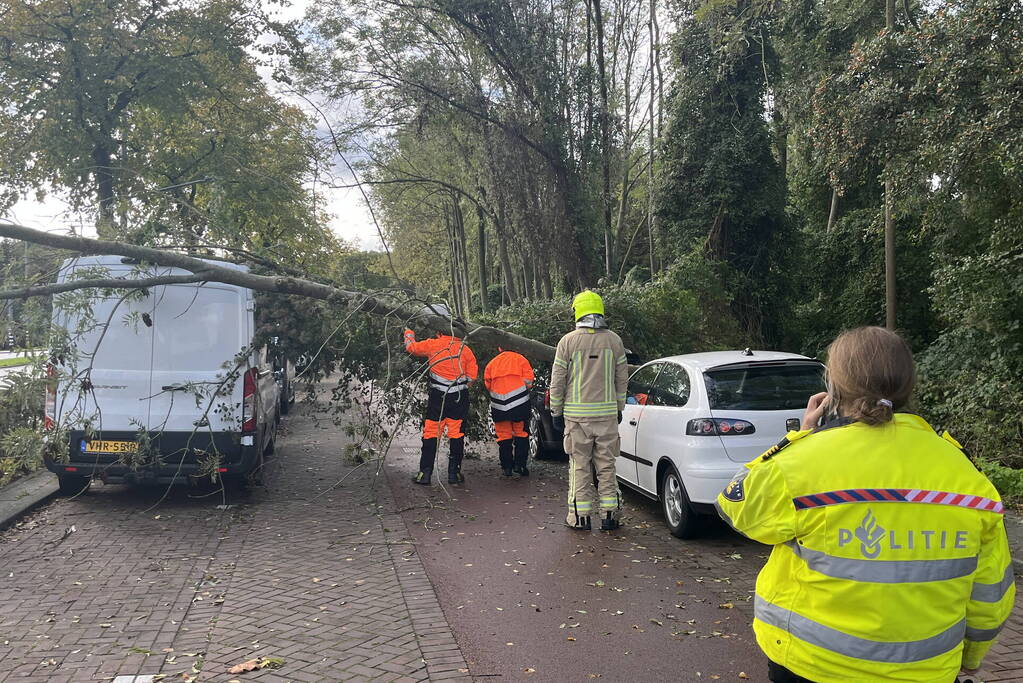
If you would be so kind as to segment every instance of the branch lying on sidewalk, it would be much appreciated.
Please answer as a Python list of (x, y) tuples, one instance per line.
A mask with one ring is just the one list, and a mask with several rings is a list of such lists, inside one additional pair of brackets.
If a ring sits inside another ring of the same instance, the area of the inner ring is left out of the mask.
[[(117, 279), (87, 280), (4, 291), (0, 291), (0, 299), (23, 298), (96, 287), (127, 289), (185, 282), (218, 282), (235, 285), (259, 291), (300, 296), (324, 301), (374, 315), (394, 317), (404, 322), (418, 313), (407, 303), (394, 303), (364, 292), (347, 290), (296, 277), (264, 276), (222, 267), (200, 259), (175, 252), (113, 241), (47, 233), (5, 221), (0, 221), (0, 236), (81, 254), (98, 255), (117, 255), (163, 266), (177, 268), (191, 272), (192, 276), (172, 275), (135, 280)], [(423, 315), (419, 319), (427, 326), (439, 332), (454, 331), (465, 338), (520, 352), (536, 360), (553, 361), (555, 349), (547, 344), (495, 328), (435, 315)]]

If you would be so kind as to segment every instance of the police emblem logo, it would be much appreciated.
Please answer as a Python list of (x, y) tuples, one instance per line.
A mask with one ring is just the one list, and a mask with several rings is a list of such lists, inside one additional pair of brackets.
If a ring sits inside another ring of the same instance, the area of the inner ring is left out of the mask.
[(734, 502), (741, 502), (744, 498), (744, 492), (743, 479), (737, 478), (731, 481), (725, 488), (722, 495), (728, 500)]

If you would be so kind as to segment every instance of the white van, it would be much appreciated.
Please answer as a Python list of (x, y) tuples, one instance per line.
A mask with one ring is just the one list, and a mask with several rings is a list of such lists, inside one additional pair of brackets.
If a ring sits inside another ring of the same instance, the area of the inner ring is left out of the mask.
[[(46, 400), (46, 423), (51, 441), (45, 458), (47, 467), (58, 475), (62, 493), (78, 493), (96, 477), (106, 482), (169, 483), (195, 481), (203, 477), (221, 481), (239, 480), (261, 468), (264, 455), (272, 451), (280, 413), (279, 391), (265, 347), (254, 349), (255, 303), (252, 290), (223, 283), (183, 283), (138, 290), (81, 290), (55, 296), (53, 316), (55, 341)], [(63, 263), (56, 282), (103, 277), (134, 279), (168, 275), (191, 275), (187, 271), (139, 263), (117, 255), (73, 258)], [(244, 266), (211, 261), (221, 267), (245, 270)]]

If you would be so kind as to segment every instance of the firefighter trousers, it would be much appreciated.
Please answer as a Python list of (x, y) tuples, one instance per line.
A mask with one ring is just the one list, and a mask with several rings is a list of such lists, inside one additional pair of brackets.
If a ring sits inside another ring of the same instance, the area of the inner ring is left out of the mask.
[[(597, 508), (602, 513), (611, 513), (612, 518), (617, 519), (620, 511), (620, 494), (616, 477), (615, 465), (620, 445), (617, 420), (612, 418), (582, 422), (565, 419), (564, 449), (570, 456), (567, 524), (577, 527), (580, 518), (590, 516)], [(594, 473), (596, 477), (596, 486), (594, 486)]]

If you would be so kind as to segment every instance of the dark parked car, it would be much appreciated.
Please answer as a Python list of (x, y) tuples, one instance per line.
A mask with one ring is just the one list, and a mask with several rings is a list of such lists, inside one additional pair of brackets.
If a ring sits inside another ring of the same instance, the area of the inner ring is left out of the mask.
[[(563, 435), (562, 431), (554, 427), (550, 410), (549, 377), (541, 377), (537, 376), (531, 396), (531, 416), (529, 426), (530, 458), (551, 459), (566, 457), (563, 447)], [(642, 364), (640, 358), (630, 350), (626, 349), (626, 357), (631, 369)]]
[(279, 388), (280, 402), (280, 413), (284, 415), (288, 414), (296, 398), (296, 365), (288, 356), (281, 345), (279, 337), (272, 337), (268, 349), (275, 380)]

